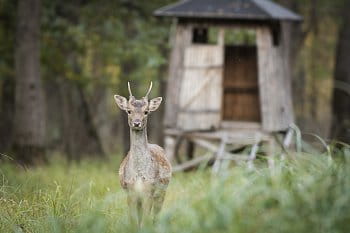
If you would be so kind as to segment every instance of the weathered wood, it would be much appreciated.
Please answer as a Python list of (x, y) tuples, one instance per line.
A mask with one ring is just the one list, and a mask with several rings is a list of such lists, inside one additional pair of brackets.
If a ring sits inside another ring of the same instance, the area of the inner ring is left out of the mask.
[(221, 123), (221, 127), (219, 128), (230, 130), (238, 130), (238, 131), (243, 129), (246, 130), (251, 130), (260, 131), (261, 129), (261, 124), (256, 122), (249, 122), (231, 121), (222, 121)]
[(219, 106), (206, 105), (206, 100), (210, 101), (207, 91), (211, 91), (211, 86), (214, 85), (217, 87), (218, 83), (218, 77), (220, 76), (221, 68), (196, 69), (190, 69), (188, 68), (185, 70), (183, 84), (181, 88), (180, 105), (180, 111), (188, 111), (190, 112), (194, 110), (203, 110), (210, 109), (215, 111), (219, 111)]
[(291, 97), (289, 62), (284, 46), (285, 42), (283, 33), (278, 45), (274, 45), (271, 30), (269, 27), (259, 27), (257, 31), (258, 59), (259, 80), (260, 92), (260, 101), (262, 116), (262, 123), (263, 129), (269, 132), (284, 130), (294, 121), (293, 116), (293, 111)]
[(170, 136), (166, 136), (164, 141), (164, 145), (165, 153), (168, 159), (171, 163), (173, 163), (175, 155), (175, 147), (176, 141), (175, 137)]
[[(186, 170), (190, 168), (192, 168), (206, 161), (209, 161), (215, 157), (215, 155), (213, 154), (209, 154), (209, 153), (202, 156), (198, 157), (194, 159), (183, 163), (179, 165), (173, 167), (172, 171), (174, 172), (178, 172)], [(239, 156), (243, 158), (228, 156), (224, 156), (219, 159), (219, 160), (224, 161), (226, 161), (225, 160), (238, 162), (247, 161), (247, 155), (241, 155)], [(243, 157), (244, 156), (246, 157)]]
[(292, 128), (289, 128), (285, 134), (284, 137), (281, 147), (282, 147), (282, 151), (281, 156), (280, 154), (281, 159), (285, 159), (287, 153), (287, 149), (289, 148), (292, 142), (294, 131)]
[(293, 135), (294, 132), (292, 128), (289, 128), (286, 134), (284, 139), (283, 144), (284, 149), (290, 148), (289, 147), (292, 141)]
[(214, 155), (212, 154), (207, 154), (205, 155), (200, 157), (194, 158), (196, 159), (191, 160), (179, 165), (175, 166), (174, 166), (172, 171), (175, 172), (182, 171), (188, 169), (197, 165), (205, 161), (208, 161), (214, 157)]
[(210, 68), (206, 69), (186, 69), (184, 75), (184, 79), (181, 86), (180, 109), (177, 125), (181, 130), (204, 130), (214, 128), (218, 128), (220, 121), (221, 86), (221, 68)]
[(218, 173), (221, 167), (221, 165), (222, 161), (220, 159), (224, 156), (226, 144), (227, 139), (227, 135), (225, 134), (222, 139), (221, 142), (220, 146), (217, 153), (216, 159), (213, 166), (213, 171), (214, 173)]
[(212, 152), (216, 153), (218, 149), (218, 147), (216, 145), (209, 142), (205, 140), (201, 139), (193, 139), (192, 141), (199, 146), (203, 147), (207, 149)]
[(261, 138), (261, 141), (266, 141), (270, 140), (271, 136), (271, 135), (259, 130), (247, 130), (243, 129), (237, 130), (218, 130), (210, 132), (185, 132), (174, 129), (167, 129), (166, 131), (165, 129), (165, 134), (171, 136), (176, 136), (181, 134), (185, 137), (191, 139), (191, 140), (200, 139), (208, 140), (216, 142), (221, 140), (224, 134), (227, 134), (227, 142), (231, 144), (238, 144), (247, 145), (254, 144), (255, 142), (256, 134), (259, 134)]
[(192, 130), (205, 130), (218, 128), (220, 123), (221, 118), (220, 113), (221, 109), (222, 89), (223, 61), (224, 53), (223, 46), (224, 34), (222, 29), (218, 35), (218, 44), (214, 45), (190, 45), (185, 49), (183, 81), (181, 85), (179, 102), (180, 108), (177, 124), (177, 128), (187, 131)]
[(216, 18), (210, 19), (197, 18), (199, 19), (192, 18), (190, 19), (182, 18), (178, 18), (179, 22), (185, 24), (189, 24), (194, 27), (218, 27), (226, 29), (234, 29), (238, 28), (250, 29), (254, 29), (258, 27), (267, 26), (271, 26), (273, 22), (263, 22), (260, 20), (248, 20), (250, 21), (234, 20), (234, 21), (227, 19), (214, 19)]
[[(219, 147), (216, 145), (206, 140), (200, 139), (192, 139), (193, 142), (199, 146), (204, 148), (214, 153), (214, 157), (217, 157), (218, 155)], [(221, 158), (225, 158), (229, 157), (233, 160), (245, 160), (242, 158), (243, 156), (248, 157), (248, 155), (234, 154), (228, 152), (223, 149), (222, 153), (221, 154)], [(226, 145), (226, 141), (224, 144)]]
[(192, 27), (188, 25), (178, 24), (175, 32), (173, 46), (170, 58), (168, 79), (167, 86), (167, 93), (165, 105), (165, 110), (164, 123), (165, 127), (175, 127), (177, 120), (179, 105), (179, 96), (183, 78), (183, 70), (184, 52), (186, 47), (191, 43), (192, 37)]
[(260, 142), (260, 138), (259, 135), (257, 135), (255, 144), (253, 146), (250, 153), (248, 160), (248, 167), (249, 169), (253, 169), (254, 168), (254, 164), (253, 162), (256, 158), (256, 154), (258, 150), (258, 146)]
[(276, 150), (276, 141), (272, 138), (271, 138), (268, 143), (267, 160), (269, 168), (274, 168), (275, 160), (274, 161)]
[[(222, 99), (222, 80), (214, 77), (222, 76), (223, 56), (223, 27), (220, 31), (217, 45), (191, 45), (192, 31), (193, 26), (187, 25), (179, 24), (176, 30), (175, 40), (170, 63), (167, 102), (165, 121), (166, 126), (171, 127), (175, 125), (179, 128), (185, 130), (202, 130), (214, 128), (218, 128), (221, 118), (214, 112), (220, 109), (221, 103), (217, 104), (217, 99)], [(286, 129), (293, 120), (293, 112), (291, 98), (290, 73), (289, 66), (288, 51), (284, 48), (288, 38), (282, 29), (281, 38), (278, 45), (274, 45), (271, 31), (271, 27), (267, 26), (257, 28), (258, 57), (260, 97), (260, 104), (262, 115), (262, 121), (263, 129), (269, 132)], [(250, 98), (251, 93), (242, 92), (237, 95), (228, 94), (224, 101), (225, 111), (237, 112), (240, 118), (246, 118), (253, 121), (259, 119), (259, 102), (257, 102), (258, 97)], [(231, 79), (234, 85), (242, 89), (245, 84), (249, 86), (245, 88), (252, 88), (246, 74), (240, 74), (239, 77), (244, 77), (245, 83), (241, 84), (236, 79)], [(245, 106), (251, 105), (251, 108), (241, 107), (231, 108), (240, 101)], [(248, 117), (253, 108), (256, 110), (254, 116)], [(204, 105), (206, 111), (201, 114), (198, 110), (203, 109)], [(259, 89), (255, 83), (254, 88), (257, 94)], [(257, 69), (245, 69), (251, 72)], [(192, 110), (196, 110), (195, 115)]]
[(184, 64), (186, 69), (189, 68), (198, 68), (217, 67), (221, 68), (223, 64), (223, 56), (222, 52), (223, 52), (219, 47), (218, 49), (218, 45), (196, 45), (194, 44), (190, 46), (185, 50)]
[(254, 141), (253, 146), (249, 154), (242, 154), (230, 153), (225, 150), (225, 146), (229, 144), (224, 138), (219, 146), (207, 140), (198, 138), (191, 138), (192, 142), (201, 147), (208, 150), (208, 153), (202, 156), (198, 157), (174, 167), (173, 171), (180, 171), (188, 169), (196, 166), (203, 162), (215, 159), (215, 162), (213, 168), (213, 172), (218, 172), (220, 169), (220, 165), (223, 161), (227, 160), (231, 161), (240, 162), (246, 161), (249, 169), (255, 168), (253, 163), (256, 158), (256, 155), (259, 148), (259, 144), (263, 142), (267, 143), (268, 148), (266, 156), (268, 165), (270, 168), (274, 168), (275, 139), (271, 137), (267, 140), (262, 140), (262, 135), (256, 134)]

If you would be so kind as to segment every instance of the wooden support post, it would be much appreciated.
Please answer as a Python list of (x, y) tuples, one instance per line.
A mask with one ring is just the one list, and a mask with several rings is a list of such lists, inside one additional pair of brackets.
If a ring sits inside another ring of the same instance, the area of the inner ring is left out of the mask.
[(215, 156), (211, 153), (207, 153), (206, 155), (199, 157), (198, 157), (194, 159), (181, 164), (174, 167), (173, 167), (172, 171), (174, 172), (183, 171), (187, 169), (193, 168), (194, 167), (201, 163), (206, 162), (213, 158)]
[(258, 148), (260, 141), (261, 140), (260, 135), (256, 135), (255, 140), (255, 142), (251, 150), (248, 160), (248, 167), (249, 169), (253, 169), (254, 167), (254, 161), (256, 158), (256, 154), (258, 150)]
[(289, 128), (284, 139), (283, 144), (283, 145), (285, 149), (289, 148), (290, 145), (292, 140), (293, 135), (293, 131), (294, 132), (292, 128)]
[[(292, 141), (294, 130), (291, 128), (290, 127), (287, 131), (283, 141), (283, 150), (287, 150), (289, 147)], [(285, 159), (285, 154), (283, 151), (281, 154), (281, 158), (282, 160)]]
[(166, 136), (164, 142), (165, 152), (167, 156), (167, 157), (171, 163), (173, 163), (175, 155), (175, 149), (176, 139), (174, 137), (170, 136)]
[[(219, 150), (218, 146), (217, 146), (214, 144), (202, 139), (192, 139), (195, 144), (210, 151), (214, 153), (213, 156), (214, 157), (216, 156)], [(223, 157), (221, 158), (225, 158), (225, 161), (228, 158), (230, 158), (230, 160), (239, 161), (246, 160), (242, 157), (248, 157), (248, 155), (238, 154), (232, 154), (224, 150), (223, 151)]]
[(186, 155), (188, 160), (192, 160), (194, 156), (195, 148), (195, 144), (189, 140), (187, 140), (186, 143)]
[(225, 45), (225, 29), (223, 28), (219, 28), (218, 37), (218, 45), (222, 46), (223, 48)]
[(275, 163), (274, 159), (276, 151), (275, 150), (275, 140), (274, 138), (270, 138), (268, 142), (268, 145), (267, 160), (269, 168), (274, 168), (274, 161)]
[(221, 167), (222, 162), (221, 158), (225, 155), (225, 149), (227, 141), (227, 136), (225, 133), (222, 138), (220, 146), (218, 151), (217, 152), (216, 158), (215, 162), (213, 166), (213, 173), (218, 173)]

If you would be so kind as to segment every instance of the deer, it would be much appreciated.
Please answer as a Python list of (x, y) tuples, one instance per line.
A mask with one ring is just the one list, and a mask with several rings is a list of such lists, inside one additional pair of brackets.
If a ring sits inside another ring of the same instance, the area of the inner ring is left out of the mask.
[(147, 120), (151, 112), (156, 111), (162, 102), (162, 97), (157, 97), (150, 100), (148, 98), (152, 88), (152, 81), (145, 96), (140, 99), (136, 99), (131, 92), (130, 83), (128, 82), (129, 99), (119, 95), (114, 95), (115, 102), (119, 108), (127, 113), (128, 119), (128, 123), (130, 130), (130, 149), (120, 166), (119, 171), (119, 177), (121, 186), (127, 193), (127, 201), (129, 208), (130, 220), (132, 224), (136, 224), (140, 228), (143, 224), (145, 219), (153, 218), (153, 222), (155, 222), (163, 204), (167, 188), (172, 175), (172, 168), (163, 149), (158, 145), (148, 143), (147, 134)]

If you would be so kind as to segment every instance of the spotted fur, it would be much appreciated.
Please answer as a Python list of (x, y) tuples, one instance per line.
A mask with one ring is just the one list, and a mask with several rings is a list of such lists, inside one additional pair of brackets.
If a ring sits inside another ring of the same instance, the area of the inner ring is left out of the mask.
[(149, 144), (147, 138), (147, 119), (150, 112), (156, 111), (162, 100), (161, 96), (148, 101), (148, 95), (152, 87), (151, 85), (145, 97), (138, 100), (132, 95), (129, 83), (128, 86), (130, 97), (128, 101), (124, 96), (115, 95), (114, 97), (117, 104), (121, 109), (127, 112), (128, 116), (128, 123), (130, 127), (130, 150), (120, 166), (119, 171), (120, 185), (128, 192), (128, 203), (130, 211), (130, 218), (133, 223), (137, 223), (140, 228), (144, 219), (149, 217), (152, 214), (154, 220), (161, 209), (164, 199), (167, 187), (170, 181), (172, 173), (171, 165), (167, 159), (163, 149), (159, 146), (154, 144)]

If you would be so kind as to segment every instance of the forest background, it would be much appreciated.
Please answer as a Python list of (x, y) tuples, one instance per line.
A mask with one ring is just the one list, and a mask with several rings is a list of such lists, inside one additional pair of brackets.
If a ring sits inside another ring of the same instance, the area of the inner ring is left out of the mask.
[[(34, 163), (54, 154), (64, 155), (70, 160), (79, 160), (84, 157), (105, 157), (111, 153), (127, 151), (129, 142), (126, 115), (116, 108), (113, 98), (113, 94), (127, 95), (126, 81), (131, 81), (134, 93), (141, 97), (151, 81), (155, 84), (151, 96), (165, 96), (167, 80), (167, 66), (170, 48), (169, 40), (174, 24), (173, 20), (156, 18), (151, 14), (155, 9), (173, 2), (173, 0), (134, 1), (130, 0), (101, 1), (91, 0), (0, 0), (0, 152), (23, 163)], [(301, 14), (304, 19), (302, 24), (292, 27), (293, 98), (297, 124), (303, 132), (317, 134), (329, 141), (334, 139), (350, 143), (350, 13), (350, 1), (342, 0), (278, 0), (279, 3)], [(163, 143), (162, 119), (164, 107), (152, 115), (148, 126), (151, 141), (159, 144)]]

